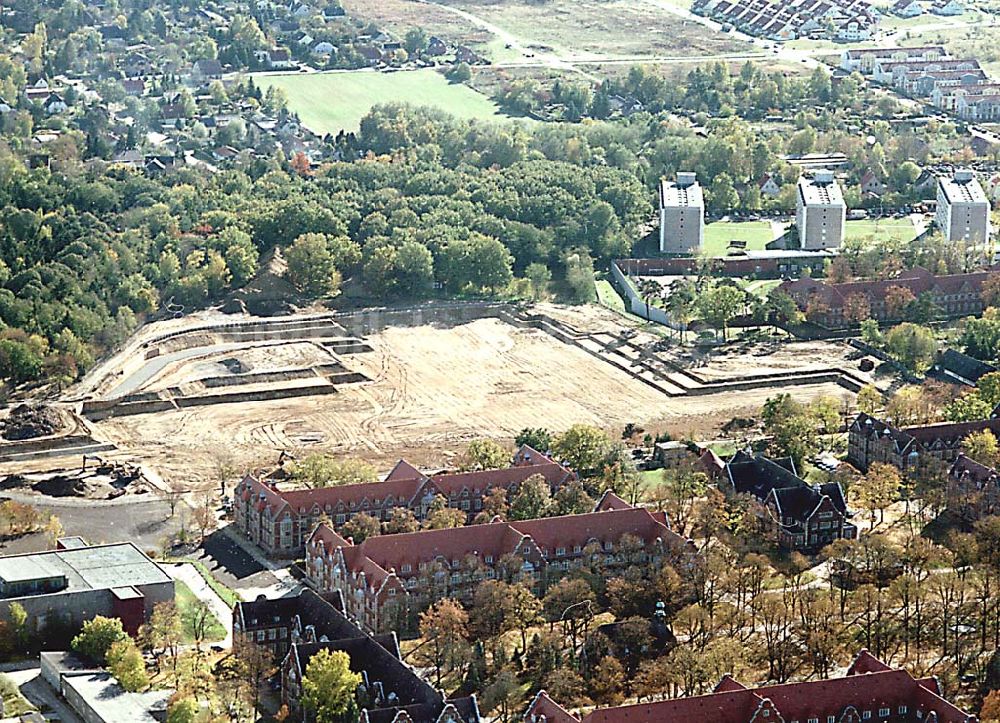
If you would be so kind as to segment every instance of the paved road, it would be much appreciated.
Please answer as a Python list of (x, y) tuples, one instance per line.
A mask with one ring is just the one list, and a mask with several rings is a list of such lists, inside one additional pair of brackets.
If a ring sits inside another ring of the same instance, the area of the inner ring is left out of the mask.
[(226, 630), (226, 636), (222, 641), (215, 643), (229, 649), (232, 645), (232, 628), (233, 620), (232, 611), (229, 606), (211, 587), (192, 564), (187, 563), (165, 565), (165, 569), (174, 580), (184, 582), (199, 599), (206, 604)]
[[(37, 507), (46, 515), (53, 514), (59, 517), (67, 536), (79, 535), (92, 544), (131, 541), (146, 552), (158, 549), (164, 538), (176, 534), (180, 527), (180, 506), (176, 515), (170, 516), (168, 503), (152, 494), (127, 497), (128, 502), (120, 502), (123, 498), (108, 502), (74, 499), (56, 499), (26, 495), (16, 495), (4, 490), (0, 495), (0, 499), (8, 497), (27, 502)], [(44, 535), (37, 534), (0, 543), (0, 554), (13, 554), (43, 550), (49, 547)]]

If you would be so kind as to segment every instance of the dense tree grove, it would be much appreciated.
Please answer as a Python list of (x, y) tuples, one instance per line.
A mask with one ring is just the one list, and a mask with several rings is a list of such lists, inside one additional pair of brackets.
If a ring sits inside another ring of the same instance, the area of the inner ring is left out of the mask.
[(0, 319), (5, 327), (0, 342), (0, 375), (17, 382), (38, 378), (46, 369), (70, 379), (102, 349), (121, 341), (142, 317), (169, 303), (189, 308), (203, 305), (246, 283), (257, 270), (260, 256), (277, 247), (287, 248), (293, 281), (306, 297), (335, 292), (342, 279), (357, 278), (373, 296), (430, 295), (436, 283), (450, 293), (506, 294), (513, 278), (533, 270), (528, 282), (544, 286), (549, 281), (538, 265), (568, 279), (572, 295), (587, 294), (587, 280), (573, 280), (577, 269), (592, 269), (592, 258), (607, 259), (627, 252), (652, 209), (649, 192), (632, 172), (589, 161), (573, 162), (554, 149), (549, 155), (535, 149), (547, 140), (518, 129), (458, 124), (443, 116), (392, 106), (372, 112), (355, 141), (367, 151), (362, 159), (328, 165), (304, 175), (278, 157), (258, 160), (214, 175), (186, 168), (156, 179), (119, 167), (83, 164), (86, 151), (80, 137), (53, 169), (27, 167), (15, 143), (0, 150)]

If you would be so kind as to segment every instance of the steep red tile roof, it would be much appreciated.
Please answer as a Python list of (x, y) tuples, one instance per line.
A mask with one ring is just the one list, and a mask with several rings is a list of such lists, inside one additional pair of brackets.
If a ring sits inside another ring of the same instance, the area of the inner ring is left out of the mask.
[(936, 276), (924, 269), (916, 268), (906, 272), (905, 276), (883, 280), (856, 281), (840, 283), (828, 283), (820, 279), (805, 278), (783, 282), (779, 288), (798, 300), (814, 295), (821, 299), (831, 307), (840, 307), (848, 297), (854, 294), (863, 294), (874, 300), (884, 298), (886, 292), (890, 287), (897, 286), (909, 289), (916, 297), (925, 292), (930, 292), (940, 295), (954, 294), (966, 288), (978, 291), (986, 279), (997, 272), (985, 271), (966, 274), (944, 275)]
[(525, 723), (534, 723), (544, 719), (545, 723), (578, 723), (579, 719), (550, 698), (545, 690), (540, 690), (531, 703), (524, 717)]
[(627, 509), (632, 507), (627, 502), (609, 489), (604, 492), (601, 498), (595, 506), (594, 511), (602, 511), (622, 509)]
[(363, 509), (363, 503), (367, 500), (370, 506), (375, 506), (375, 500), (383, 501), (389, 495), (398, 504), (409, 504), (429, 484), (431, 491), (446, 494), (459, 493), (464, 489), (483, 491), (495, 487), (508, 488), (520, 483), (535, 474), (541, 474), (551, 486), (556, 487), (576, 476), (571, 470), (527, 446), (522, 446), (512, 460), (512, 466), (504, 469), (442, 474), (427, 476), (405, 460), (400, 460), (382, 482), (352, 484), (313, 489), (279, 490), (275, 481), (267, 482), (248, 476), (245, 480), (244, 498), (249, 493), (263, 496), (259, 503), (269, 505), (273, 516), (287, 503), (295, 512), (308, 511), (317, 506), (322, 510), (335, 510), (339, 504), (346, 510), (358, 511)]
[(355, 573), (364, 571), (370, 582), (374, 579), (383, 580), (390, 571), (401, 572), (407, 564), (411, 573), (417, 573), (420, 565), (440, 559), (449, 563), (473, 555), (481, 559), (490, 556), (494, 562), (504, 555), (515, 551), (529, 537), (546, 557), (553, 556), (557, 548), (584, 547), (591, 542), (616, 543), (626, 534), (636, 536), (648, 544), (658, 539), (677, 547), (687, 544), (685, 540), (669, 529), (664, 513), (652, 513), (644, 508), (629, 508), (524, 521), (500, 522), (439, 530), (425, 530), (409, 533), (377, 536), (367, 539), (359, 545), (351, 545), (325, 525), (320, 525), (310, 538), (310, 546), (320, 543), (329, 555), (335, 548), (342, 548), (347, 566)]
[(842, 678), (764, 686), (748, 689), (727, 675), (721, 680), (714, 693), (686, 698), (596, 710), (583, 717), (582, 723), (749, 723), (761, 707), (775, 711), (768, 718), (790, 721), (824, 720), (831, 715), (839, 718), (849, 706), (860, 712), (870, 711), (874, 720), (880, 709), (889, 708), (895, 714), (903, 704), (913, 713), (922, 712), (925, 720), (931, 712), (936, 713), (938, 723), (973, 723), (976, 719), (941, 697), (935, 679), (915, 679), (905, 670), (892, 669), (865, 651), (861, 651), (851, 667), (853, 672)]
[(663, 520), (658, 519), (645, 508), (628, 508), (624, 509), (514, 522), (508, 523), (522, 533), (531, 537), (539, 547), (551, 554), (556, 548), (577, 545), (585, 546), (589, 541), (616, 542), (626, 533), (640, 538), (648, 544), (658, 538), (683, 540), (666, 526)]

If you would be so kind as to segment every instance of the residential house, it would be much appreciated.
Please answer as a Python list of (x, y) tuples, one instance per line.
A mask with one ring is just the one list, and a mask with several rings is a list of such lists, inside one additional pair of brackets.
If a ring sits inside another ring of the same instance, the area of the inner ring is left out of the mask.
[(892, 13), (900, 17), (909, 18), (920, 16), (924, 13), (923, 6), (916, 0), (897, 0), (892, 6), (890, 10)]
[(690, 544), (670, 529), (664, 514), (625, 505), (619, 498), (605, 495), (597, 512), (522, 521), (513, 521), (372, 537), (356, 546), (339, 535), (327, 524), (318, 525), (305, 546), (306, 581), (317, 590), (342, 594), (348, 614), (367, 630), (378, 632), (414, 628), (416, 615), (436, 599), (451, 596), (467, 602), (483, 579), (503, 579), (525, 583), (541, 597), (550, 583), (588, 562), (610, 568), (630, 564), (658, 564), (666, 559), (677, 564), (679, 571), (696, 564)]
[(920, 46), (918, 47), (899, 47), (851, 49), (842, 52), (840, 68), (848, 72), (858, 72), (864, 75), (870, 75), (874, 72), (877, 61), (927, 61), (943, 59), (949, 56), (944, 46)]
[(455, 63), (465, 63), (471, 65), (489, 64), (487, 60), (467, 46), (458, 46), (455, 55)]
[(761, 194), (770, 197), (775, 197), (779, 195), (780, 191), (780, 185), (772, 174), (766, 173), (758, 180), (757, 184)]
[(54, 115), (66, 112), (69, 107), (62, 96), (58, 92), (51, 91), (43, 103), (43, 107), (48, 115)]
[(430, 56), (437, 56), (444, 55), (447, 51), (447, 47), (444, 41), (437, 36), (430, 36), (427, 47), (423, 54)]
[(867, 302), (870, 317), (880, 322), (897, 320), (906, 309), (895, 308), (887, 302), (887, 291), (895, 286), (905, 289), (915, 298), (925, 294), (934, 305), (939, 315), (946, 318), (981, 314), (985, 307), (981, 294), (982, 283), (997, 271), (985, 271), (951, 275), (935, 275), (925, 269), (917, 267), (904, 272), (903, 276), (891, 279), (854, 281), (834, 284), (818, 278), (805, 278), (783, 282), (779, 288), (790, 296), (813, 322), (829, 328), (847, 328), (857, 323), (857, 319), (849, 319), (844, 315), (850, 299), (858, 295)]
[(220, 61), (213, 59), (199, 59), (193, 65), (189, 75), (191, 83), (197, 86), (206, 84), (213, 80), (217, 80), (221, 79), (224, 71)]
[(930, 459), (949, 464), (954, 463), (961, 452), (964, 439), (971, 433), (987, 430), (1000, 435), (1000, 419), (995, 416), (989, 419), (966, 422), (949, 422), (919, 425), (898, 428), (886, 422), (861, 412), (848, 428), (848, 462), (865, 473), (873, 462), (890, 464), (905, 472), (918, 469)]
[(344, 8), (338, 4), (331, 4), (324, 8), (323, 15), (325, 20), (330, 20), (342, 17), (346, 15)]
[(140, 77), (136, 77), (134, 78), (127, 78), (122, 81), (122, 86), (126, 94), (133, 97), (140, 97), (144, 95), (146, 91), (145, 81)]
[(873, 76), (876, 81), (887, 85), (891, 85), (900, 89), (905, 89), (905, 79), (908, 73), (916, 71), (937, 71), (957, 70), (976, 71), (982, 69), (977, 59), (956, 59), (946, 58), (931, 60), (916, 60), (908, 59), (904, 60), (884, 59), (876, 59), (874, 66)]
[(762, 455), (754, 455), (740, 451), (726, 464), (726, 473), (718, 483), (724, 491), (731, 494), (750, 494), (761, 504), (760, 518), (772, 540), (780, 546), (787, 549), (814, 551), (838, 539), (856, 539), (858, 529), (849, 521), (852, 515), (841, 487), (835, 482), (812, 486), (797, 475), (793, 461), (789, 459), (772, 460)]
[(155, 70), (155, 66), (148, 56), (142, 52), (135, 51), (128, 54), (121, 63), (121, 70), (127, 78), (148, 76), (154, 74)]
[(535, 475), (541, 475), (553, 491), (577, 477), (570, 469), (525, 445), (515, 453), (510, 468), (460, 473), (426, 475), (402, 459), (382, 482), (334, 486), (321, 489), (279, 490), (276, 481), (248, 476), (238, 484), (235, 493), (234, 525), (268, 554), (285, 557), (300, 554), (307, 538), (321, 517), (328, 517), (335, 529), (339, 529), (355, 515), (364, 513), (384, 521), (390, 520), (395, 507), (403, 507), (412, 511), (419, 520), (425, 519), (439, 495), (447, 501), (448, 506), (465, 512), (469, 522), (482, 510), (483, 497), (498, 486), (512, 495), (521, 483)]
[(860, 180), (860, 186), (863, 194), (875, 196), (880, 196), (886, 192), (886, 184), (879, 179), (872, 170), (867, 170), (862, 176)]
[(335, 52), (335, 46), (331, 43), (327, 41), (322, 41), (315, 44), (312, 48), (312, 52), (317, 55), (329, 55)]
[(598, 708), (581, 717), (558, 704), (543, 689), (533, 699), (523, 719), (523, 723), (758, 723), (765, 721), (799, 723), (976, 723), (976, 716), (965, 712), (944, 698), (942, 689), (935, 677), (914, 678), (905, 670), (892, 668), (865, 651), (861, 649), (844, 677), (753, 687), (746, 686), (726, 674), (711, 694), (608, 708)]
[(935, 0), (931, 5), (931, 12), (938, 15), (947, 16), (954, 16), (963, 14), (965, 11), (965, 5), (957, 0)]

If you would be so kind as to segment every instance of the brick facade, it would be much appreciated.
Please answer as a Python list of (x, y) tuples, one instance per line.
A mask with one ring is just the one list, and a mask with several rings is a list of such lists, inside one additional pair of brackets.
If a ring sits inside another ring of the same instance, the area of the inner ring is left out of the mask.
[(995, 417), (985, 420), (954, 423), (949, 422), (897, 428), (886, 422), (862, 413), (853, 421), (848, 430), (848, 461), (864, 473), (874, 461), (893, 465), (903, 472), (913, 472), (930, 458), (950, 465), (958, 459), (963, 441), (969, 434), (987, 429), (1000, 435), (1000, 418)]
[(548, 585), (588, 561), (611, 569), (631, 564), (655, 564), (666, 559), (682, 567), (695, 564), (693, 549), (685, 539), (671, 531), (663, 514), (624, 505), (616, 498), (605, 497), (603, 510), (594, 513), (523, 521), (505, 522), (370, 538), (354, 546), (325, 524), (318, 527), (306, 545), (306, 571), (308, 584), (321, 591), (339, 591), (345, 602), (346, 612), (368, 631), (378, 632), (411, 628), (415, 614), (432, 601), (448, 596), (468, 601), (483, 580), (498, 579), (527, 584), (541, 597)]
[(893, 669), (863, 649), (857, 656), (844, 677), (750, 688), (725, 675), (712, 694), (633, 705), (596, 709), (581, 717), (564, 708), (540, 690), (524, 716), (524, 723), (677, 723), (761, 723), (765, 721), (792, 723), (974, 723), (977, 717), (967, 713), (945, 699), (936, 678), (914, 678), (905, 670)]
[(811, 485), (799, 477), (791, 459), (773, 460), (763, 456), (739, 452), (725, 466), (725, 474), (720, 477), (720, 486), (726, 493), (751, 494), (760, 504), (759, 517), (771, 540), (785, 549), (814, 551), (838, 539), (853, 539), (857, 537), (857, 528), (849, 521), (851, 516), (843, 491), (838, 483)]
[(443, 496), (450, 507), (464, 511), (469, 522), (481, 511), (483, 498), (492, 490), (499, 487), (513, 494), (522, 482), (535, 474), (544, 477), (553, 492), (576, 476), (569, 468), (527, 446), (522, 446), (514, 456), (509, 468), (474, 472), (426, 475), (405, 461), (399, 461), (383, 482), (347, 485), (316, 489), (280, 490), (277, 481), (247, 476), (237, 486), (234, 497), (234, 524), (251, 541), (271, 556), (289, 557), (301, 554), (306, 540), (321, 519), (328, 519), (333, 529), (339, 529), (355, 515), (365, 513), (386, 522), (397, 507), (408, 508), (420, 521), (426, 517), (436, 497)]
[(855, 326), (858, 320), (845, 318), (845, 310), (853, 297), (864, 298), (870, 310), (869, 317), (880, 322), (900, 320), (903, 313), (886, 305), (887, 290), (893, 287), (903, 287), (916, 298), (927, 293), (941, 317), (953, 318), (960, 316), (981, 314), (985, 307), (981, 295), (981, 288), (984, 281), (995, 272), (987, 271), (964, 274), (937, 276), (924, 269), (916, 268), (907, 271), (899, 278), (871, 281), (857, 281), (842, 283), (831, 283), (821, 279), (807, 278), (783, 282), (778, 288), (789, 295), (812, 322), (834, 329)]

